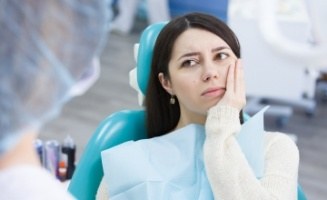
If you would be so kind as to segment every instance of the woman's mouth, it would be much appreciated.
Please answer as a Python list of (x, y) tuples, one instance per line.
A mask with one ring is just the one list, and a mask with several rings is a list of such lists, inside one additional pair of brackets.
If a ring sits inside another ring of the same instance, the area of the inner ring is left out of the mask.
[(210, 88), (206, 90), (201, 94), (201, 96), (208, 97), (218, 97), (222, 96), (225, 92), (225, 88)]

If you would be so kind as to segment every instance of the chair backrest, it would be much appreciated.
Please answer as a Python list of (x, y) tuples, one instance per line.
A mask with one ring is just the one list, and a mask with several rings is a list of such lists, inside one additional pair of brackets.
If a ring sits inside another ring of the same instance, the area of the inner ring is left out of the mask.
[[(144, 110), (125, 110), (111, 114), (101, 122), (95, 131), (87, 145), (78, 163), (75, 171), (69, 185), (68, 189), (78, 200), (87, 200), (94, 199), (103, 175), (103, 170), (101, 160), (101, 151), (130, 140), (137, 140), (146, 138), (145, 117)], [(163, 27), (165, 26), (166, 22), (151, 25), (142, 32), (136, 60), (137, 60), (137, 87), (140, 93), (145, 94), (149, 77), (154, 45), (157, 37)], [(299, 200), (306, 200), (301, 188), (299, 186), (298, 193)]]

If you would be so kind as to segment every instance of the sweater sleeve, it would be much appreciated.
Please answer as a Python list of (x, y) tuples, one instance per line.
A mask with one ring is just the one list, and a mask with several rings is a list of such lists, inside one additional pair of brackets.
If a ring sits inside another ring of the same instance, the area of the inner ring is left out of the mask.
[(206, 131), (206, 138), (204, 146), (204, 156), (206, 171), (215, 199), (232, 200), (237, 200), (241, 199), (248, 200), (293, 200), (297, 199), (297, 179), (299, 159), (299, 155), (298, 150), (294, 142), (285, 135), (281, 134), (275, 134), (269, 133), (265, 139), (265, 165), (264, 176), (260, 179), (256, 178), (241, 149), (234, 135), (240, 131), (241, 126), (239, 120), (239, 110), (228, 106), (222, 106), (218, 105), (209, 110), (205, 127)]

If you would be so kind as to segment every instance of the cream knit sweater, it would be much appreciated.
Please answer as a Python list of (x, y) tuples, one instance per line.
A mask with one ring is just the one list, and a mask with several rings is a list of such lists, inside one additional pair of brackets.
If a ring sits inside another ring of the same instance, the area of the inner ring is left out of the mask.
[(264, 175), (259, 181), (254, 175), (250, 167), (235, 138), (235, 134), (240, 130), (241, 126), (239, 122), (239, 111), (229, 106), (215, 106), (210, 109), (205, 127), (207, 136), (204, 145), (204, 156), (207, 175), (212, 188), (215, 199), (230, 200), (297, 200), (297, 182), (299, 159), (299, 154), (298, 149), (293, 141), (286, 135), (279, 133), (265, 133), (265, 139), (264, 150), (265, 166)]
[[(207, 136), (204, 145), (204, 158), (207, 174), (215, 199), (224, 200), (297, 200), (297, 182), (299, 159), (299, 154), (298, 149), (293, 141), (286, 135), (279, 133), (271, 133), (267, 132), (265, 135), (265, 145), (264, 149), (265, 165), (264, 175), (259, 181), (255, 176), (239, 146), (235, 138), (235, 134), (240, 130), (241, 126), (239, 122), (239, 111), (231, 107), (218, 105), (211, 108), (208, 113), (208, 117), (205, 126)], [(109, 199), (105, 181), (101, 180), (96, 199)]]

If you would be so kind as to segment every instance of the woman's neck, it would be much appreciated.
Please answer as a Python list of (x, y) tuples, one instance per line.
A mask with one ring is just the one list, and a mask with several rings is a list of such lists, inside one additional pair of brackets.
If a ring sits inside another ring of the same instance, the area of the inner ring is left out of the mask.
[(175, 129), (176, 130), (180, 128), (182, 128), (190, 124), (198, 124), (203, 125), (205, 124), (206, 116), (207, 115), (186, 115), (185, 113), (181, 112), (180, 118)]
[(36, 132), (28, 132), (30, 133), (25, 133), (20, 139), (16, 145), (16, 146), (0, 157), (0, 170), (1, 170), (12, 167), (22, 165), (28, 165), (41, 166), (40, 161), (34, 147), (34, 140), (35, 140), (37, 136)]

